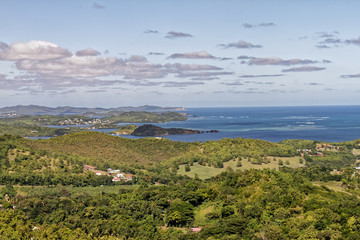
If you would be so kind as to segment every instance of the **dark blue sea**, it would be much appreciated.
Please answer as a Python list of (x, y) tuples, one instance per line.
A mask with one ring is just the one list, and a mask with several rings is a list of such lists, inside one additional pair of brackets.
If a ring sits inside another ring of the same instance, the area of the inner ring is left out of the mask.
[[(170, 140), (191, 142), (196, 141), (216, 140), (224, 138), (252, 138), (266, 140), (276, 142), (287, 139), (304, 139), (337, 142), (353, 140), (360, 138), (360, 106), (309, 106), (305, 107), (252, 107), (230, 108), (188, 108), (184, 112), (190, 115), (188, 120), (184, 121), (155, 124), (166, 128), (185, 128), (205, 131), (214, 130), (218, 130), (218, 133), (211, 133), (183, 135), (164, 136)], [(131, 136), (123, 136), (121, 137), (136, 138)]]

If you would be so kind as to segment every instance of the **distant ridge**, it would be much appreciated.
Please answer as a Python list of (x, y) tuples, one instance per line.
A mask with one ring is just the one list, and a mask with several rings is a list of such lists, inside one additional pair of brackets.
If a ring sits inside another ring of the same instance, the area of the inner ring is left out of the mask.
[(0, 115), (42, 115), (46, 114), (55, 115), (68, 115), (75, 114), (102, 115), (114, 111), (118, 112), (137, 111), (159, 112), (170, 111), (181, 111), (186, 110), (182, 107), (163, 107), (147, 105), (136, 107), (127, 106), (121, 107), (111, 108), (107, 108), (93, 107), (95, 108), (80, 107), (60, 106), (55, 108), (43, 106), (35, 105), (17, 105), (8, 107), (0, 108)]

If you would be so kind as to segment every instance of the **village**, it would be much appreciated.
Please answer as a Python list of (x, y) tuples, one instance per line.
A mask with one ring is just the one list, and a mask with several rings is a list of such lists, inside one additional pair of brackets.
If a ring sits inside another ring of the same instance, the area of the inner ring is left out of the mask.
[(85, 165), (84, 167), (84, 171), (89, 171), (94, 173), (98, 176), (103, 176), (101, 175), (107, 176), (111, 176), (113, 182), (128, 182), (133, 180), (133, 175), (122, 172), (121, 173), (119, 169), (114, 170), (110, 168), (106, 169), (108, 170), (106, 171), (97, 170), (94, 166), (89, 165)]
[[(305, 153), (306, 154), (310, 156), (316, 156), (323, 157), (324, 151), (338, 151), (341, 149), (340, 146), (334, 146), (330, 144), (326, 143), (318, 143), (320, 144), (316, 144), (315, 151), (312, 149), (298, 149), (295, 151), (299, 152), (301, 157), (304, 157)], [(332, 175), (342, 175), (344, 172), (344, 170), (340, 170), (334, 169), (329, 173)], [(358, 161), (353, 168), (355, 170), (353, 174), (354, 176), (356, 173), (360, 173), (360, 162)]]
[(323, 156), (323, 152), (326, 151), (339, 151), (340, 149), (340, 147), (338, 146), (334, 146), (330, 144), (324, 143), (322, 144), (316, 144), (315, 151), (312, 149), (298, 149), (295, 151), (299, 152), (301, 157), (305, 157), (304, 156), (305, 153), (309, 155), (310, 156)]
[(59, 125), (86, 125), (103, 124), (109, 124), (113, 122), (109, 120), (94, 119), (88, 120), (87, 121), (80, 118), (76, 118), (72, 119), (68, 118), (70, 119), (63, 120), (59, 122)]

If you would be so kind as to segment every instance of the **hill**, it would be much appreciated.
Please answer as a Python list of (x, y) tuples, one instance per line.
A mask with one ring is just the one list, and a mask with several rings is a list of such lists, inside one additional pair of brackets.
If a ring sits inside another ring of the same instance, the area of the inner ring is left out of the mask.
[(192, 134), (198, 134), (203, 132), (196, 130), (185, 129), (177, 128), (164, 128), (157, 126), (149, 124), (145, 124), (135, 129), (131, 134), (131, 135), (136, 136), (154, 136), (173, 135)]
[(163, 107), (144, 105), (146, 106), (132, 107), (128, 106), (128, 107), (104, 108), (94, 107), (96, 108), (78, 107), (62, 106), (54, 108), (50, 107), (35, 105), (19, 105), (15, 106), (7, 107), (0, 108), (0, 116), (11, 115), (17, 115), (15, 116), (24, 115), (42, 115), (46, 114), (55, 115), (65, 115), (80, 114), (91, 113), (95, 115), (102, 115), (112, 111), (116, 112), (137, 111), (164, 112), (162, 111), (182, 111), (185, 109), (181, 107)]
[(172, 158), (182, 155), (194, 148), (191, 143), (177, 142), (173, 142), (166, 139), (160, 139), (146, 138), (137, 140), (133, 139), (128, 139), (97, 132), (81, 132), (79, 133), (71, 134), (44, 140), (25, 140), (21, 143), (27, 147), (37, 150), (44, 150), (48, 152), (53, 152), (61, 154), (73, 154), (90, 159), (98, 166), (110, 165), (133, 165), (135, 164), (148, 166), (152, 164), (167, 162)]

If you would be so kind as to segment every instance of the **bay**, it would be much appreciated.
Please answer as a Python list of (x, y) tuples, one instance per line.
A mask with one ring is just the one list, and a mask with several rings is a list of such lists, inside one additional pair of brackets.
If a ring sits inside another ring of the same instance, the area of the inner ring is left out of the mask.
[[(235, 138), (239, 137), (261, 139), (276, 142), (287, 139), (304, 139), (335, 142), (354, 140), (360, 138), (360, 106), (307, 106), (303, 107), (256, 107), (222, 108), (188, 108), (184, 112), (190, 115), (188, 120), (184, 121), (163, 123), (154, 124), (166, 128), (185, 128), (205, 131), (214, 130), (219, 130), (219, 133), (212, 133), (181, 135), (163, 136), (169, 140), (191, 142), (196, 141), (217, 140), (223, 138)], [(133, 138), (139, 138), (131, 136), (121, 135), (122, 137)]]

